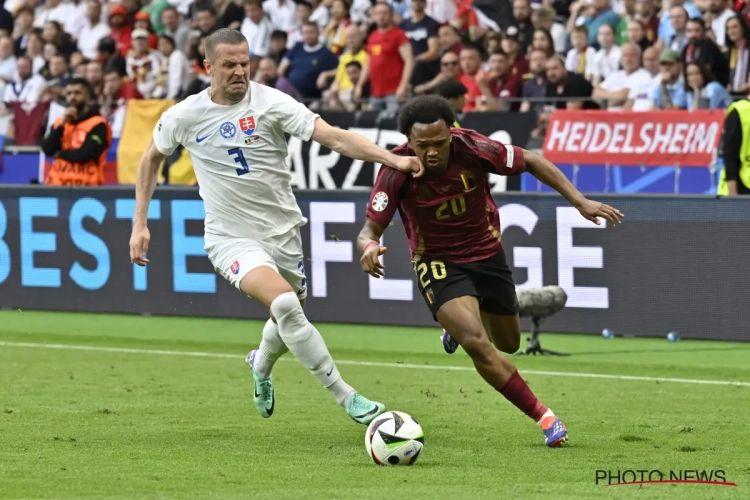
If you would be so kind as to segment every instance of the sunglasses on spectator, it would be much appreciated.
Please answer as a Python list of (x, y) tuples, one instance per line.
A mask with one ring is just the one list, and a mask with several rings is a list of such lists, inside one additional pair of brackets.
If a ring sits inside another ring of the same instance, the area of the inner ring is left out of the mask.
[(458, 63), (458, 61), (445, 61), (440, 64), (443, 66), (450, 66), (457, 65)]

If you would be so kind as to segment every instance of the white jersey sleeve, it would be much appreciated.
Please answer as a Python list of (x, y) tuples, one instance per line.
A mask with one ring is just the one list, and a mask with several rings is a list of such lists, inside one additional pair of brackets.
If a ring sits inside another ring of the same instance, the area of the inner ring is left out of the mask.
[(319, 115), (310, 110), (301, 103), (290, 96), (277, 90), (274, 94), (277, 100), (274, 103), (274, 110), (277, 115), (278, 121), (282, 130), (287, 133), (303, 141), (310, 141), (314, 130), (314, 124)]
[(163, 113), (153, 132), (153, 138), (154, 144), (159, 152), (164, 155), (168, 156), (173, 153), (180, 143), (179, 126), (179, 122), (170, 109)]

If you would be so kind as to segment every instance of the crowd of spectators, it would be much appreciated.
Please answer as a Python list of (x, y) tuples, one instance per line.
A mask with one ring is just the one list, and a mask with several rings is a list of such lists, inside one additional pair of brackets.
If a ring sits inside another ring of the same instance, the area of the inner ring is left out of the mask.
[(439, 92), (461, 103), (463, 112), (518, 110), (538, 112), (541, 126), (553, 108), (629, 110), (725, 108), (735, 97), (748, 95), (750, 68), (750, 11), (745, 0), (574, 0), (502, 0), (513, 19), (499, 23), (473, 4), (474, 0), (217, 0), (121, 0), (115, 3), (97, 0), (6, 0), (0, 11), (0, 90), (5, 115), (34, 109), (54, 101), (64, 103), (63, 89), (70, 78), (86, 78), (95, 93), (102, 115), (110, 116), (129, 99), (183, 99), (210, 86), (203, 63), (205, 37), (220, 27), (238, 28), (248, 40), (254, 80), (283, 91), (315, 109), (347, 111), (364, 110), (397, 111), (399, 101), (411, 95)]

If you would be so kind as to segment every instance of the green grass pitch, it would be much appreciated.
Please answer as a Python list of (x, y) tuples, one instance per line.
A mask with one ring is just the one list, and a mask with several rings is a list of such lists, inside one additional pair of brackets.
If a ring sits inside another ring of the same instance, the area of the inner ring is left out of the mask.
[[(368, 397), (385, 402), (389, 409), (406, 411), (418, 418), (425, 432), (425, 450), (415, 467), (376, 467), (364, 452), (364, 427), (354, 423), (310, 374), (287, 355), (275, 368), (277, 399), (275, 415), (266, 421), (257, 415), (252, 404), (252, 378), (242, 357), (259, 342), (262, 322), (246, 321), (2, 311), (0, 315), (0, 498), (223, 499), (348, 499), (415, 498), (421, 499), (750, 498), (750, 441), (745, 417), (750, 405), (750, 345), (700, 341), (668, 343), (666, 339), (606, 339), (596, 336), (550, 335), (542, 337), (544, 347), (572, 353), (571, 358), (519, 357), (513, 358), (536, 395), (566, 421), (572, 445), (563, 449), (546, 449), (540, 429), (481, 380), (462, 351), (450, 356), (442, 352), (438, 327), (430, 329), (318, 324), (345, 379)], [(667, 484), (610, 487), (594, 484), (598, 470), (725, 470), (726, 479), (739, 486)]]

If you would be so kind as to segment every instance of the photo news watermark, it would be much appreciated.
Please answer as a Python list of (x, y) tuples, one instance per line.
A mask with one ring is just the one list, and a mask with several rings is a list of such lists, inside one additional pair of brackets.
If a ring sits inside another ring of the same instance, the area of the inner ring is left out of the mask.
[(650, 470), (642, 469), (628, 469), (624, 470), (595, 470), (595, 484), (606, 486), (629, 485), (658, 484), (700, 484), (737, 487), (737, 484), (726, 479), (726, 471), (721, 469), (692, 469), (664, 470), (654, 469)]

